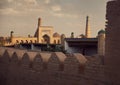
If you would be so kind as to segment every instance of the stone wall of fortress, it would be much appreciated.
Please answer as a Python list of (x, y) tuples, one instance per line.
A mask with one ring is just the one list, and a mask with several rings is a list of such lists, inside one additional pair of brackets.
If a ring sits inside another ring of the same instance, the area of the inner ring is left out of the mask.
[(103, 65), (100, 57), (96, 56), (84, 56), (78, 53), (72, 54), (66, 54), (66, 55), (60, 52), (48, 53), (41, 52), (43, 53), (30, 51), (25, 50), (21, 50), (10, 48), (2, 48), (1, 46), (0, 51), (0, 85), (111, 85), (111, 83), (104, 75), (104, 65)]

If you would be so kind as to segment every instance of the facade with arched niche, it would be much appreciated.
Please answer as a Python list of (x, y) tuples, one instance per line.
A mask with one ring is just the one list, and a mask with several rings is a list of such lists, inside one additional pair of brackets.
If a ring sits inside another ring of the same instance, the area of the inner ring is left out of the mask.
[(13, 45), (23, 43), (34, 43), (49, 44), (61, 44), (61, 35), (56, 32), (54, 34), (54, 30), (52, 29), (55, 29), (51, 26), (41, 26), (41, 18), (39, 18), (38, 21), (38, 26), (36, 31), (34, 35), (34, 36), (23, 37), (19, 37), (13, 36), (13, 31), (11, 34), (10, 39), (11, 43), (8, 45), (12, 44)]

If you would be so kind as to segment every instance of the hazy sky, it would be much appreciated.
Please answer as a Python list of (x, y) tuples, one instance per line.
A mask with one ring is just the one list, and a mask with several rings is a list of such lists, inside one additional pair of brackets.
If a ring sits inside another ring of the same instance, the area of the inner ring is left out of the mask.
[(0, 36), (9, 36), (10, 32), (10, 31), (14, 31), (14, 35), (17, 36), (26, 36), (29, 34), (33, 36), (37, 28), (37, 22), (39, 17), (43, 18), (42, 19), (42, 25), (45, 26), (52, 26), (54, 27), (54, 31), (59, 33), (62, 34), (62, 33), (68, 35), (66, 36), (70, 36), (71, 32), (74, 32), (75, 36), (77, 36), (85, 32), (85, 26), (86, 16), (88, 15), (90, 18), (90, 22), (91, 32), (92, 36), (96, 36), (98, 31), (105, 28), (105, 22), (106, 6), (106, 2), (109, 0), (0, 0)]

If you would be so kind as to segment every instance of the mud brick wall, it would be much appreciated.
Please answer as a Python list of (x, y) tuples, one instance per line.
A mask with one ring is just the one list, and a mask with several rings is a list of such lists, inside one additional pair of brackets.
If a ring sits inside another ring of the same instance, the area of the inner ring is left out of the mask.
[(24, 50), (11, 49), (5, 48), (0, 48), (0, 85), (110, 85), (110, 82), (108, 81), (104, 75), (104, 67), (102, 64), (98, 63), (98, 58), (94, 57), (92, 58), (84, 56), (83, 55), (78, 53), (72, 54), (66, 56), (66, 55), (60, 52), (49, 53), (45, 52), (44, 53), (28, 51)]
[(116, 0), (112, 1), (109, 1), (107, 4), (107, 12), (106, 17), (107, 21), (106, 30), (106, 44), (107, 42), (105, 49), (106, 47), (105, 55), (105, 59), (104, 59), (106, 67), (107, 67), (106, 70), (107, 72), (106, 73), (108, 77), (109, 79), (110, 77), (110, 79), (114, 85), (120, 85), (120, 65), (119, 67), (120, 63), (120, 36), (119, 38), (120, 34), (120, 0)]

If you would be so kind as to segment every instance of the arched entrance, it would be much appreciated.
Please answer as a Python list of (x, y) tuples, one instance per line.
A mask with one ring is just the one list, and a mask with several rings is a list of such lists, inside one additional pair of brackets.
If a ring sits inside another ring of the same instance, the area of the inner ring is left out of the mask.
[(50, 38), (46, 33), (43, 37), (45, 43), (49, 44), (50, 42)]

